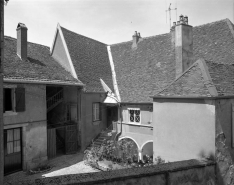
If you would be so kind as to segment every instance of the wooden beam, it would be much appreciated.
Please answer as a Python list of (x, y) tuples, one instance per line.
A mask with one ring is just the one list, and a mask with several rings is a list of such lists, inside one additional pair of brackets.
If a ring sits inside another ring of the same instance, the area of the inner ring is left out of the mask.
[(3, 130), (3, 93), (3, 69), (4, 51), (4, 0), (0, 0), (0, 184), (3, 184), (4, 172), (4, 154), (3, 141), (4, 137)]

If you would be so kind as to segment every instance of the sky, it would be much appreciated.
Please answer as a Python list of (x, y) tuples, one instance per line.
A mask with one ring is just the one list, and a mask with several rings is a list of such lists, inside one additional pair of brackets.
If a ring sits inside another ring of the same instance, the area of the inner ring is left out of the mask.
[(51, 47), (58, 22), (63, 27), (69, 30), (107, 44), (113, 44), (132, 40), (132, 36), (136, 30), (140, 32), (142, 37), (157, 35), (170, 32), (169, 15), (166, 11), (171, 3), (171, 8), (174, 9), (177, 7), (177, 17), (175, 9), (171, 11), (171, 18), (173, 23), (182, 14), (188, 16), (189, 22), (190, 25), (195, 26), (212, 22), (227, 18), (233, 22), (233, 18), (234, 0), (9, 0), (8, 4), (4, 7), (5, 35), (16, 38), (16, 27), (19, 22), (24, 23), (28, 29), (28, 41), (44, 45)]

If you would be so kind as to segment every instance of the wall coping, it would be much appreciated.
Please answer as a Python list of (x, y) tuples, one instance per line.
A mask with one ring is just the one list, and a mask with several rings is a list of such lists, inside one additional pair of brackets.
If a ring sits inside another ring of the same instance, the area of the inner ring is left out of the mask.
[(88, 173), (80, 174), (66, 175), (54, 177), (50, 177), (28, 181), (27, 182), (27, 183), (34, 184), (64, 184), (66, 181), (66, 184), (92, 184), (112, 182), (118, 180), (122, 180), (134, 178), (138, 178), (143, 177), (163, 174), (167, 174), (171, 172), (173, 172), (191, 169), (198, 168), (202, 168), (202, 167), (215, 165), (215, 162), (211, 161), (204, 161), (193, 159), (191, 160), (190, 160), (174, 162), (167, 163), (145, 167), (140, 167), (125, 169), (109, 171), (102, 172)]
[[(139, 127), (144, 127), (153, 128), (153, 126), (148, 125), (136, 124), (124, 122), (122, 122), (122, 124), (127, 125), (129, 125)], [(119, 121), (118, 124), (121, 124)]]

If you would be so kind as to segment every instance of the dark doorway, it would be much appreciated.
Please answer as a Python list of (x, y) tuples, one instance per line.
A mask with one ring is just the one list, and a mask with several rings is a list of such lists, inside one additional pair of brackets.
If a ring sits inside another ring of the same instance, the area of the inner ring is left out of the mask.
[(112, 106), (114, 107), (107, 107), (107, 128), (110, 128), (112, 126), (112, 122), (114, 121), (118, 121), (118, 107), (116, 106)]
[(5, 175), (22, 170), (22, 137), (21, 128), (13, 128), (15, 129), (10, 129), (4, 130), (4, 175)]

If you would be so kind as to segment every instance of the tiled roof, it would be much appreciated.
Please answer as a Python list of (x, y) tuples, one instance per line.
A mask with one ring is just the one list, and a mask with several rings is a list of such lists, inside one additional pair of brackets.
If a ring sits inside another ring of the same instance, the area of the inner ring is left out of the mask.
[(209, 73), (213, 83), (215, 86), (219, 96), (225, 96), (234, 95), (234, 64), (220, 64), (208, 61), (206, 61), (206, 63), (208, 67)]
[(76, 72), (78, 77), (85, 85), (86, 91), (93, 92), (104, 92), (101, 84), (100, 77), (113, 91), (113, 86), (111, 69), (107, 49), (107, 45), (97, 41), (78, 34), (61, 27), (69, 52), (72, 61)]
[(73, 78), (71, 74), (62, 67), (50, 56), (50, 52), (49, 47), (33, 43), (28, 42), (28, 57), (26, 61), (22, 61), (16, 53), (16, 39), (9, 37), (5, 36), (4, 62), (3, 66), (4, 70), (4, 80), (10, 81), (29, 82), (42, 83), (59, 84), (57, 83), (63, 84), (67, 84), (67, 85), (71, 84), (82, 85), (80, 81)]
[[(121, 99), (122, 102), (150, 102), (151, 100), (150, 96), (156, 94), (175, 79), (175, 60), (174, 47), (171, 41), (171, 33), (160, 35), (145, 38), (137, 44), (137, 49), (132, 49), (132, 41), (111, 45), (112, 56), (115, 67), (117, 81)], [(193, 27), (193, 60), (195, 61), (200, 58), (202, 58), (224, 64), (234, 63), (234, 39), (233, 24), (227, 19), (199, 26)]]
[[(210, 61), (205, 61), (205, 67), (203, 67), (208, 69), (205, 71), (201, 65), (201, 61), (197, 61), (199, 62), (194, 63), (190, 68), (173, 82), (164, 89), (157, 94), (157, 96), (172, 96), (177, 97), (181, 96), (186, 97), (186, 96), (193, 97), (209, 97), (214, 96), (209, 89), (212, 85), (217, 93), (215, 96), (227, 96), (234, 95), (234, 64), (222, 64)], [(209, 80), (205, 79), (204, 76), (208, 76)]]
[(204, 97), (208, 96), (212, 96), (211, 95), (208, 89), (205, 84), (205, 80), (203, 76), (202, 71), (198, 62), (197, 62), (194, 64), (183, 74), (170, 84), (164, 89), (157, 94), (157, 96), (195, 96), (200, 97), (204, 96)]

